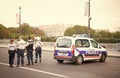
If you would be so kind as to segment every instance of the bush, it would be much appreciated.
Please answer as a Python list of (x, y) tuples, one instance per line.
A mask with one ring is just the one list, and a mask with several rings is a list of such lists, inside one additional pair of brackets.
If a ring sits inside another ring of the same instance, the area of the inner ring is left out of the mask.
[(120, 43), (120, 39), (118, 38), (95, 38), (96, 41), (100, 43)]
[(56, 37), (47, 37), (43, 36), (45, 37), (41, 37), (41, 41), (50, 42), (55, 42), (56, 41)]

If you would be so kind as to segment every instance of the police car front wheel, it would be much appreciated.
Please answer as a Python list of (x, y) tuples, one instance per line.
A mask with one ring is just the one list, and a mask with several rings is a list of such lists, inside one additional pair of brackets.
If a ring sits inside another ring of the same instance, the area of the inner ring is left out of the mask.
[(103, 53), (99, 61), (101, 62), (105, 62), (106, 58), (106, 55), (104, 54)]

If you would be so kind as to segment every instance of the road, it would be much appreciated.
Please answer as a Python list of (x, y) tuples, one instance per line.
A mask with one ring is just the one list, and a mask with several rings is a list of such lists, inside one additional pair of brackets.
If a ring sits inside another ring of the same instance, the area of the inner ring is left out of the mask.
[[(81, 65), (76, 65), (71, 62), (67, 61), (66, 61), (62, 64), (57, 63), (57, 61), (53, 59), (53, 52), (43, 51), (42, 54), (42, 63), (38, 63), (30, 66), (20, 67), (18, 68), (14, 66), (14, 68), (10, 68), (8, 63), (8, 53), (6, 48), (0, 48), (0, 78), (120, 78), (120, 58), (116, 58), (110, 57), (107, 58), (106, 62), (102, 63), (100, 63), (97, 61), (87, 61), (85, 62)], [(27, 64), (27, 60), (25, 56), (25, 64)], [(15, 59), (15, 66), (16, 64), (16, 57)]]

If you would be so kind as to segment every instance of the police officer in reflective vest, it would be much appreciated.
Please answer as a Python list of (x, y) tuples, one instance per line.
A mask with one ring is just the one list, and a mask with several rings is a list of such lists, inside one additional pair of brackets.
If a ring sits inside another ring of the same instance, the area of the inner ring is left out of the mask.
[(23, 67), (24, 65), (24, 54), (26, 46), (26, 42), (20, 37), (18, 42), (17, 49), (18, 47), (17, 52), (17, 66), (18, 68), (20, 64), (20, 60), (21, 58), (21, 63)]
[(35, 45), (34, 43), (35, 49), (35, 62), (36, 64), (39, 57), (39, 61), (41, 64), (41, 56), (42, 48), (41, 44), (40, 37), (36, 37), (35, 40)]
[(33, 41), (29, 35), (27, 45), (26, 47), (27, 53), (28, 65), (27, 63), (28, 67), (30, 65), (30, 61), (33, 66)]
[(15, 44), (13, 39), (11, 39), (9, 45), (8, 43), (8, 48), (9, 60), (10, 67), (13, 67), (15, 55), (16, 49), (16, 44)]

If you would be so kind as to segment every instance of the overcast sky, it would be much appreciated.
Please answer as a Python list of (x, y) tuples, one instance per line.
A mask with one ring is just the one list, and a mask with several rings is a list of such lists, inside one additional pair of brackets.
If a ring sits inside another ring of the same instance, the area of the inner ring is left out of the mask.
[[(44, 24), (44, 25), (51, 24), (73, 24), (86, 25), (87, 27), (87, 19), (84, 15), (85, 9), (85, 2), (88, 0), (0, 0), (0, 24), (2, 24), (7, 27), (14, 26), (18, 26), (20, 25), (16, 24), (16, 14), (20, 13), (18, 7), (20, 6), (22, 7), (21, 11), (22, 23), (27, 23), (31, 26), (38, 26)], [(91, 0), (91, 18), (92, 16), (91, 24), (91, 28), (96, 29), (107, 29), (111, 31), (113, 31), (118, 30), (118, 29), (120, 26), (120, 0)]]

